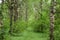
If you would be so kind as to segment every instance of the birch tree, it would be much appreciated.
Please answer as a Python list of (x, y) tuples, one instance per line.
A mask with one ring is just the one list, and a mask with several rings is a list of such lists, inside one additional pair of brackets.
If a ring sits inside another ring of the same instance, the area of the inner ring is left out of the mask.
[(50, 13), (50, 40), (54, 40), (54, 24), (55, 16), (54, 18), (55, 14), (55, 10), (56, 0), (51, 0), (51, 4)]

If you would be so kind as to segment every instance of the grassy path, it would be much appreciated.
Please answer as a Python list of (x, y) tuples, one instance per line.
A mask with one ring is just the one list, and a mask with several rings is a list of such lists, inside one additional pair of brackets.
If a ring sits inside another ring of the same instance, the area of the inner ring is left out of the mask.
[(11, 35), (11, 40), (48, 40), (48, 35), (43, 33), (38, 33), (25, 31), (22, 36), (17, 36), (19, 37), (14, 36), (16, 37), (12, 36)]

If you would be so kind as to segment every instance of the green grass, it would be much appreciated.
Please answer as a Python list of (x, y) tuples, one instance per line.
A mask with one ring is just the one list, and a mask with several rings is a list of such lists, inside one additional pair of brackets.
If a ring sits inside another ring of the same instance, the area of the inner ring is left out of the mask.
[(37, 33), (29, 31), (24, 31), (26, 32), (23, 32), (21, 36), (10, 36), (10, 40), (48, 40), (49, 36), (48, 38), (48, 34), (44, 33)]

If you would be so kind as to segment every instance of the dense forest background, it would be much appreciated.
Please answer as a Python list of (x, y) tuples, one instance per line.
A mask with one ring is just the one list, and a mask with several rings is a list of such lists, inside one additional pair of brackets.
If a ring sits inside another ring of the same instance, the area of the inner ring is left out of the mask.
[(0, 40), (60, 40), (60, 0), (0, 0)]

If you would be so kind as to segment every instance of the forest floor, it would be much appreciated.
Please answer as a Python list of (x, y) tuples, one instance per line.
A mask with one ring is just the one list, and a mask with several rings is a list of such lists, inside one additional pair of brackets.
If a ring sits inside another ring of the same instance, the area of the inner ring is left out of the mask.
[(48, 40), (48, 35), (44, 33), (37, 33), (29, 31), (25, 31), (24, 34), (23, 32), (21, 36), (11, 36), (11, 38), (9, 39), (14, 40)]

